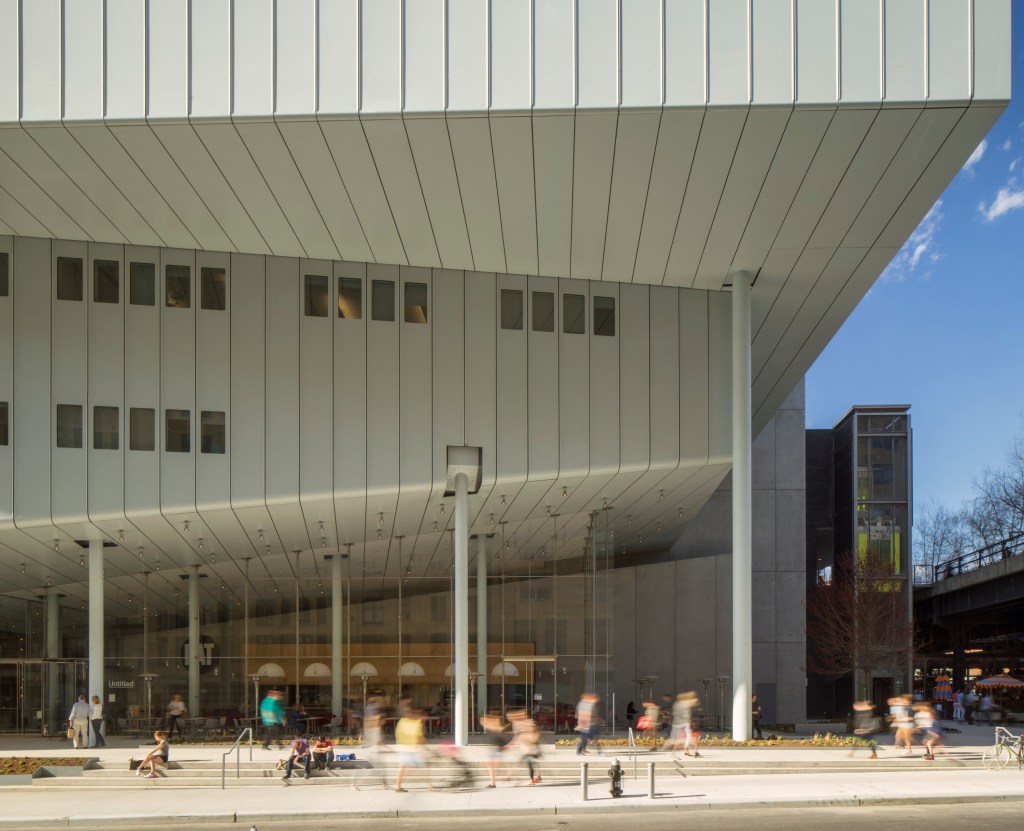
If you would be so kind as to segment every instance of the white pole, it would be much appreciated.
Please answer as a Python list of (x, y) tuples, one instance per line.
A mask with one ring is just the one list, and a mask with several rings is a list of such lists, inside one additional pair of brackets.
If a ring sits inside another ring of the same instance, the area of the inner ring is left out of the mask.
[(732, 433), (733, 553), (732, 572), (733, 594), (733, 693), (732, 738), (741, 741), (749, 740), (751, 733), (752, 653), (752, 500), (751, 445), (752, 441), (751, 368), (751, 274), (746, 270), (732, 275)]
[(455, 562), (454, 576), (455, 646), (455, 711), (454, 716), (455, 744), (458, 748), (468, 746), (469, 663), (468, 646), (468, 478), (465, 473), (458, 473), (455, 479), (455, 525), (454, 540)]
[(343, 674), (342, 655), (343, 633), (343, 601), (342, 560), (340, 552), (332, 555), (331, 567), (332, 579), (332, 665), (332, 713), (340, 718), (343, 710)]
[(190, 718), (198, 717), (200, 710), (200, 666), (201, 646), (198, 580), (199, 565), (192, 565), (189, 574), (188, 591), (189, 629), (188, 672), (188, 713)]
[(486, 715), (487, 709), (487, 666), (488, 626), (487, 551), (486, 534), (479, 534), (477, 538), (477, 584), (476, 588), (477, 618), (477, 691), (476, 698), (477, 718), (479, 719)]
[(89, 701), (94, 694), (105, 704), (104, 689), (105, 685), (104, 672), (105, 657), (104, 648), (104, 572), (103, 553), (104, 549), (102, 541), (89, 541), (89, 580), (88, 593), (89, 597), (88, 618), (89, 631), (88, 644), (88, 679)]

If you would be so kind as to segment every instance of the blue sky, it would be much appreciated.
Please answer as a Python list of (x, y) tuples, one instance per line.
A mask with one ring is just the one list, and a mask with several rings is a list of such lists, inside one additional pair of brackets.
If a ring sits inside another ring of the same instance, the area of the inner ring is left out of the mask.
[(929, 499), (954, 509), (973, 494), (972, 484), (987, 467), (1000, 467), (1015, 436), (1024, 436), (1024, 8), (1016, 8), (1013, 23), (1013, 100), (999, 121), (901, 251), (806, 375), (807, 427), (830, 427), (854, 404), (910, 404), (914, 434), (914, 501), (919, 511)]

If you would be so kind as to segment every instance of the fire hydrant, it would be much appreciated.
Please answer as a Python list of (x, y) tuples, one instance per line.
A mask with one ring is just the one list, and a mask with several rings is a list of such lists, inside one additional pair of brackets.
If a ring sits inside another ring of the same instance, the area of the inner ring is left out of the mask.
[(610, 781), (610, 793), (613, 798), (618, 798), (622, 796), (623, 790), (621, 785), (622, 779), (622, 770), (618, 759), (614, 759), (612, 765), (608, 770), (608, 774)]

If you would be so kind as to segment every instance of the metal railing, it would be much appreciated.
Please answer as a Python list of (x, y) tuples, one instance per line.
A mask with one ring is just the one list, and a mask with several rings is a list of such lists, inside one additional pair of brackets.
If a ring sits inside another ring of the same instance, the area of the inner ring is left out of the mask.
[(633, 766), (633, 777), (635, 781), (637, 778), (637, 755), (638, 749), (635, 740), (635, 736), (633, 728), (631, 726), (628, 730), (628, 754)]
[(222, 755), (222, 790), (226, 788), (226, 763), (227, 757), (237, 750), (236, 761), (236, 779), (240, 779), (240, 761), (241, 749), (240, 744), (244, 738), (248, 735), (249, 743), (249, 761), (252, 761), (253, 735), (253, 727), (246, 727), (237, 738), (229, 750)]
[[(937, 582), (955, 576), (973, 571), (985, 566), (1007, 559), (1012, 556), (1019, 556), (1024, 554), (1024, 532), (1019, 532), (1000, 541), (980, 548), (960, 556), (948, 559), (931, 567), (931, 582)], [(914, 579), (916, 583), (926, 582)], [(915, 570), (915, 577), (919, 576)]]

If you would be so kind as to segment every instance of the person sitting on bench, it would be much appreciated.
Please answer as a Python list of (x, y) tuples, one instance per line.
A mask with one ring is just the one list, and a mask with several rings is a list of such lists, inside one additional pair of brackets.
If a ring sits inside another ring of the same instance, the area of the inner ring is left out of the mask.
[(290, 749), (290, 754), (287, 760), (285, 776), (282, 778), (286, 785), (289, 784), (294, 766), (298, 763), (302, 763), (304, 767), (304, 779), (309, 779), (311, 774), (311, 766), (312, 756), (309, 743), (306, 739), (300, 736), (296, 738), (291, 742)]
[(314, 765), (321, 770), (326, 770), (330, 765), (334, 758), (334, 747), (332, 742), (324, 736), (318, 736), (311, 748)]
[(156, 745), (142, 760), (136, 770), (136, 775), (142, 775), (146, 765), (149, 765), (150, 771), (147, 778), (153, 779), (157, 778), (156, 769), (156, 765), (167, 766), (169, 755), (169, 749), (168, 734), (163, 731), (156, 731), (153, 736), (156, 741)]

